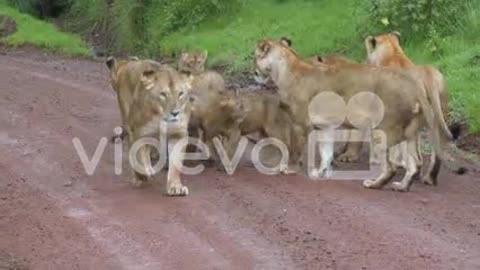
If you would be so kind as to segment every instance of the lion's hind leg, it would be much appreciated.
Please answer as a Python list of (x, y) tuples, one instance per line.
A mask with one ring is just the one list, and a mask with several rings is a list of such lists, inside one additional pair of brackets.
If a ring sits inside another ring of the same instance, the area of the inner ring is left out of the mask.
[(413, 177), (420, 172), (417, 165), (419, 162), (417, 152), (417, 142), (416, 138), (408, 141), (407, 144), (407, 151), (403, 155), (406, 171), (404, 177), (401, 181), (392, 183), (393, 190), (398, 191), (404, 191), (404, 192), (408, 191), (410, 187), (413, 182)]
[(380, 176), (373, 180), (368, 179), (368, 180), (363, 181), (363, 185), (365, 188), (374, 189), (379, 189), (386, 185), (391, 179), (394, 175), (394, 169), (392, 168), (392, 164), (389, 159), (389, 152), (390, 150), (388, 146), (384, 145), (379, 145), (375, 146), (379, 151), (379, 160), (382, 167), (382, 171)]

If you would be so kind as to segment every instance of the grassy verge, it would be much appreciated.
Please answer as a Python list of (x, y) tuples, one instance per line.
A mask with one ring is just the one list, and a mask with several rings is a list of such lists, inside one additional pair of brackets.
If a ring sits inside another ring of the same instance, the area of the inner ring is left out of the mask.
[(358, 12), (358, 1), (353, 0), (331, 1), (287, 1), (283, 2), (271, 0), (264, 1), (247, 1), (242, 9), (233, 16), (229, 15), (212, 19), (193, 28), (187, 28), (166, 37), (160, 41), (163, 53), (173, 55), (183, 48), (190, 49), (207, 49), (210, 53), (210, 64), (225, 64), (231, 67), (233, 71), (241, 71), (251, 67), (253, 50), (257, 41), (264, 37), (278, 38), (285, 35), (293, 39), (295, 48), (302, 54), (307, 55), (320, 52), (343, 51), (349, 52), (350, 56), (358, 56), (352, 50), (352, 40), (358, 36), (356, 27), (361, 16)]
[(29, 15), (22, 13), (7, 5), (4, 0), (0, 0), (0, 15), (4, 15), (12, 18), (16, 22), (17, 30), (14, 34), (7, 36), (6, 38), (0, 39), (0, 42), (4, 43), (9, 46), (15, 47), (25, 45), (30, 45), (50, 50), (71, 56), (86, 56), (90, 55), (90, 51), (85, 43), (77, 35), (60, 32), (53, 24), (36, 19)]
[[(158, 42), (163, 53), (173, 55), (184, 49), (205, 49), (209, 50), (209, 65), (226, 64), (233, 72), (251, 69), (254, 46), (258, 40), (266, 37), (277, 38), (287, 35), (293, 39), (295, 48), (301, 55), (326, 54), (333, 52), (341, 52), (352, 58), (362, 61), (366, 58), (362, 40), (369, 34), (376, 34), (381, 27), (375, 27), (365, 20), (367, 16), (361, 6), (361, 1), (353, 0), (323, 1), (288, 1), (266, 0), (264, 1), (247, 1), (244, 7), (234, 16), (229, 15), (208, 20), (196, 26), (183, 29), (163, 38)], [(439, 40), (439, 51), (433, 55), (431, 45), (424, 41), (402, 41), (409, 56), (418, 64), (430, 64), (439, 68), (447, 77), (453, 119), (467, 121), (472, 132), (480, 133), (480, 92), (477, 88), (476, 74), (480, 74), (480, 39), (476, 33), (480, 33), (480, 5), (471, 6), (466, 25), (452, 36)]]
[(480, 2), (477, 6), (472, 6), (467, 16), (466, 24), (453, 35), (440, 40), (439, 45), (440, 53), (436, 55), (432, 55), (428, 49), (426, 44), (419, 42), (407, 42), (407, 53), (415, 60), (417, 64), (430, 64), (440, 69), (447, 79), (451, 110), (451, 116), (454, 120), (461, 121), (466, 121), (469, 125), (471, 133), (480, 133), (480, 95), (477, 78), (480, 73), (480, 39), (477, 34), (480, 30)]

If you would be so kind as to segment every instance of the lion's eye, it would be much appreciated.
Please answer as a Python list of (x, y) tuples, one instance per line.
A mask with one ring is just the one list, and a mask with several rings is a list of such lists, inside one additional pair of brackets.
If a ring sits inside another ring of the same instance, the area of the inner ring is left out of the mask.
[(167, 94), (165, 92), (161, 92), (160, 94), (160, 98), (165, 99), (167, 98)]
[(180, 91), (179, 94), (179, 98), (182, 98), (184, 96), (185, 92), (186, 91)]

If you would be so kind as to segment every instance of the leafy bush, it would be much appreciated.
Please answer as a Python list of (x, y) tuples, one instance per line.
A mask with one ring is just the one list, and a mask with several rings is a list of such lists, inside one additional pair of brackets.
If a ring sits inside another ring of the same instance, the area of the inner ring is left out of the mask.
[(74, 56), (86, 56), (90, 55), (90, 51), (86, 44), (77, 35), (60, 32), (53, 24), (37, 19), (27, 14), (19, 12), (18, 10), (7, 5), (5, 1), (0, 0), (0, 14), (12, 18), (15, 22), (17, 27), (16, 32), (0, 40), (1, 43), (14, 47), (26, 45), (31, 45)]
[(213, 19), (221, 15), (231, 14), (239, 9), (246, 0), (207, 0), (203, 1), (191, 0), (184, 0), (170, 1), (164, 0), (162, 1), (152, 1), (145, 15), (145, 22), (148, 39), (147, 44), (148, 50), (152, 52), (158, 53), (161, 44), (164, 37), (180, 29), (191, 28), (196, 28), (198, 24), (207, 19)]
[(241, 2), (241, 0), (207, 0), (203, 1), (193, 0), (178, 0), (176, 1), (154, 1), (149, 5), (149, 9), (151, 12), (146, 14), (148, 19), (156, 24), (158, 32), (162, 34), (168, 34), (185, 26), (192, 26), (199, 23), (208, 17), (214, 16), (231, 12), (237, 8)]
[(55, 18), (62, 14), (66, 10), (71, 6), (73, 0), (8, 0), (8, 3), (12, 6), (16, 8), (21, 12), (28, 13), (36, 17), (43, 18), (47, 18), (51, 17)]
[(66, 17), (67, 29), (84, 34), (94, 36), (98, 33), (109, 36), (104, 41), (109, 43), (103, 45), (110, 51), (125, 51), (148, 55), (157, 54), (159, 46), (159, 42), (167, 35), (183, 27), (193, 27), (208, 18), (236, 10), (244, 0), (207, 0), (203, 1), (193, 0), (108, 0), (72, 0), (73, 4), (69, 13)]
[(370, 22), (372, 22), (383, 31), (399, 30), (404, 35), (411, 38), (427, 38), (434, 39), (448, 35), (453, 33), (462, 26), (468, 8), (473, 0), (369, 0), (368, 5), (370, 16)]

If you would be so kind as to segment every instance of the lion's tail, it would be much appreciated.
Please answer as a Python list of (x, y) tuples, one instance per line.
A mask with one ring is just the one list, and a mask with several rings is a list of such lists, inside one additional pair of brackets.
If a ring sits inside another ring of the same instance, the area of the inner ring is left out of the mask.
[(430, 105), (425, 97), (420, 95), (418, 100), (424, 117), (428, 127), (432, 145), (435, 151), (439, 156), (442, 160), (447, 158), (443, 149), (441, 145), (440, 133), (438, 123), (436, 120), (435, 113), (433, 109)]
[[(441, 161), (445, 161), (447, 166), (451, 170), (459, 174), (463, 174), (468, 170), (464, 167), (450, 164), (452, 159), (447, 153), (442, 146), (445, 140), (442, 139), (441, 132), (443, 133), (443, 138), (447, 137), (448, 141), (453, 141), (453, 137), (448, 127), (444, 121), (442, 121), (443, 117), (440, 104), (440, 100), (438, 97), (438, 106), (435, 105), (435, 93), (432, 97), (432, 107), (424, 96), (419, 95), (419, 101), (424, 117), (429, 129), (430, 139), (431, 137), (433, 147), (435, 151), (439, 158), (436, 162), (437, 162), (440, 167)], [(434, 108), (437, 107), (437, 110)]]
[(439, 124), (443, 134), (447, 140), (455, 140), (458, 136), (460, 132), (455, 132), (455, 135), (452, 134), (451, 130), (447, 124), (444, 115), (440, 98), (440, 93), (446, 89), (442, 89), (444, 86), (444, 79), (443, 75), (439, 72), (435, 70), (430, 70), (432, 77), (432, 81), (433, 89), (427, 89), (427, 93), (429, 93), (431, 100), (434, 113), (438, 124)]

